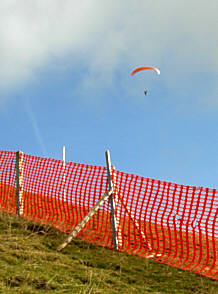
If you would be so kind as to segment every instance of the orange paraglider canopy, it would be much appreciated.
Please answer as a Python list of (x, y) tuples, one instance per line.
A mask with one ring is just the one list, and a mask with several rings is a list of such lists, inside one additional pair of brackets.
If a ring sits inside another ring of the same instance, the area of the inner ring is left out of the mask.
[(149, 66), (141, 66), (143, 67), (139, 67), (133, 70), (130, 75), (132, 76), (136, 73), (143, 70), (153, 70), (159, 75), (160, 74), (160, 70), (158, 68)]

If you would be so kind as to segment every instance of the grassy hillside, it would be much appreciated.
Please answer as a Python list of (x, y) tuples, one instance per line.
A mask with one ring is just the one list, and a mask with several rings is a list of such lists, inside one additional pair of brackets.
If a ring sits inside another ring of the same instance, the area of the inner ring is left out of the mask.
[(206, 293), (213, 294), (217, 293), (218, 286), (218, 282), (207, 278), (148, 260), (85, 243), (76, 239), (67, 247), (61, 252), (56, 252), (57, 247), (63, 240), (66, 235), (52, 228), (27, 221), (21, 218), (0, 212), (0, 293), (92, 293), (182, 293)]

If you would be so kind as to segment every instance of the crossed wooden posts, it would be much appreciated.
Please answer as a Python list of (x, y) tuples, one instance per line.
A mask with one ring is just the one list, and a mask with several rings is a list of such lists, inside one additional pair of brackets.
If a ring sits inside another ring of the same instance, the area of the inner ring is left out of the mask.
[[(63, 242), (58, 246), (57, 250), (60, 251), (64, 248), (71, 242), (73, 238), (75, 238), (80, 231), (86, 224), (89, 220), (98, 210), (103, 203), (108, 199), (110, 200), (111, 208), (111, 220), (113, 240), (113, 244), (114, 248), (118, 250), (121, 245), (122, 247), (122, 238), (120, 229), (118, 227), (120, 215), (118, 211), (118, 219), (116, 219), (116, 215), (115, 213), (116, 209), (116, 205), (119, 199), (124, 207), (125, 211), (130, 217), (141, 236), (146, 242), (150, 251), (152, 249), (150, 244), (147, 240), (142, 230), (141, 232), (139, 223), (134, 218), (128, 206), (123, 198), (121, 193), (115, 188), (114, 190), (114, 184), (117, 182), (113, 183), (111, 174), (114, 167), (111, 165), (110, 154), (108, 150), (105, 152), (107, 168), (108, 182), (109, 189), (104, 194), (91, 209), (87, 214), (77, 225), (69, 234)], [(152, 255), (148, 257), (154, 257)]]
[(107, 169), (108, 180), (109, 190), (105, 192), (105, 193), (97, 202), (95, 206), (93, 206), (86, 216), (85, 216), (69, 234), (63, 242), (58, 246), (57, 250), (60, 251), (64, 248), (71, 242), (74, 237), (76, 237), (79, 232), (86, 224), (89, 220), (98, 210), (103, 203), (109, 198), (110, 198), (111, 208), (111, 219), (113, 238), (113, 244), (115, 249), (118, 249), (117, 235), (116, 230), (117, 230), (116, 225), (117, 224), (115, 214), (115, 204), (113, 196), (113, 185), (111, 177), (111, 165), (110, 154), (108, 150), (107, 150), (105, 154), (106, 157)]

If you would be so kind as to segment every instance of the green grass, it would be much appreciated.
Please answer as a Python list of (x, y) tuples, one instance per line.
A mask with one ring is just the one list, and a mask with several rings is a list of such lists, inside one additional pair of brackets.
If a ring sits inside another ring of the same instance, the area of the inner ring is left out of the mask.
[(61, 252), (56, 251), (57, 246), (63, 241), (66, 235), (50, 227), (37, 224), (15, 216), (0, 212), (0, 293), (87, 293), (154, 293), (158, 294), (165, 293), (192, 293), (213, 294), (217, 293), (218, 286), (218, 282), (189, 272), (184, 271), (149, 260), (129, 255), (89, 244), (77, 239), (76, 239)]

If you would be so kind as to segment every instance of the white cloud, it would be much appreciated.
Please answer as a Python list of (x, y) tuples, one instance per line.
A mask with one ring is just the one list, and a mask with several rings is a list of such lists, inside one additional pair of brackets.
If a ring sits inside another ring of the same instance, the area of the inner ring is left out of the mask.
[[(85, 0), (81, 1), (71, 0), (1, 0), (0, 8), (0, 90), (10, 89), (27, 82), (35, 77), (36, 70), (47, 66), (56, 58), (63, 58), (64, 62), (69, 63), (65, 56), (70, 56), (71, 67), (81, 65), (86, 67), (90, 73), (88, 84), (92, 75), (96, 79), (112, 81), (114, 72), (127, 70), (141, 63), (159, 65), (172, 73), (172, 68), (176, 68), (180, 78), (185, 75), (190, 76), (197, 73), (217, 74), (218, 65), (217, 52), (217, 0), (189, 0), (180, 1), (168, 0), (134, 0), (100, 0)], [(175, 73), (166, 74), (166, 82), (170, 85), (174, 80)]]

